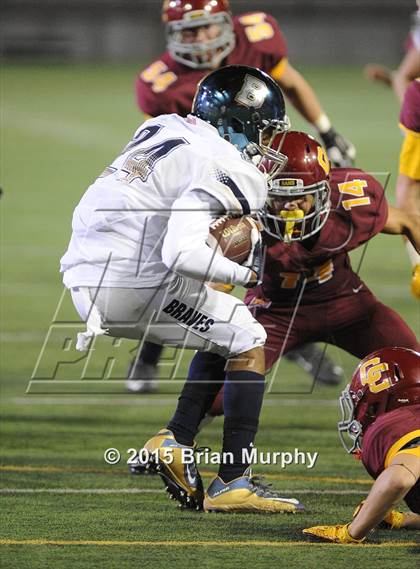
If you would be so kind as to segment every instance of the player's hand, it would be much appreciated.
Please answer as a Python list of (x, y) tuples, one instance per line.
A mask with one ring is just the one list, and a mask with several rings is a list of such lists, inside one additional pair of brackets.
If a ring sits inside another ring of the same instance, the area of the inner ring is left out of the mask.
[(364, 69), (364, 74), (367, 79), (373, 82), (378, 82), (390, 87), (392, 86), (392, 73), (390, 69), (384, 66), (376, 64), (367, 64)]
[(252, 246), (248, 258), (242, 265), (251, 269), (252, 273), (251, 278), (245, 286), (247, 288), (251, 288), (262, 283), (262, 277), (264, 266), (264, 249), (261, 238), (261, 234), (259, 226), (256, 222), (251, 232), (251, 240)]
[(354, 145), (349, 141), (345, 139), (332, 128), (331, 128), (326, 132), (320, 134), (326, 148), (328, 157), (334, 167), (348, 167), (353, 166), (356, 155), (356, 151)]
[(358, 544), (363, 542), (365, 538), (358, 540), (354, 539), (349, 533), (348, 529), (349, 523), (344, 525), (324, 526), (316, 526), (309, 528), (303, 529), (302, 532), (317, 541), (323, 541), (344, 544)]

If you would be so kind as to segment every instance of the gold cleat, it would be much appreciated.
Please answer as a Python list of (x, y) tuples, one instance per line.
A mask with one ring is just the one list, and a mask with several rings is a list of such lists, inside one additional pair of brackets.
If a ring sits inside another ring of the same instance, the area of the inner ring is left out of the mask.
[(302, 530), (303, 533), (308, 536), (314, 541), (330, 542), (342, 544), (359, 544), (363, 542), (365, 538), (358, 540), (354, 539), (349, 533), (348, 529), (349, 523), (344, 525), (324, 526), (316, 526)]
[(177, 442), (172, 431), (166, 429), (162, 429), (145, 444), (140, 454), (148, 457), (148, 468), (158, 473), (165, 485), (165, 488), (171, 498), (177, 500), (182, 508), (197, 510), (203, 510), (203, 501), (204, 495), (201, 477), (197, 469), (194, 456), (194, 447), (183, 445)]
[(405, 519), (405, 514), (396, 510), (390, 510), (379, 525), (380, 528), (393, 529), (400, 529)]
[(294, 499), (283, 498), (267, 484), (262, 481), (260, 477), (251, 475), (250, 468), (241, 476), (228, 483), (224, 483), (220, 477), (216, 477), (210, 485), (205, 495), (204, 502), (204, 510), (207, 512), (231, 512), (294, 513), (304, 510), (303, 506), (298, 500)]
[(420, 299), (420, 264), (417, 264), (414, 268), (413, 270), (411, 284), (411, 290), (413, 295), (418, 299)]

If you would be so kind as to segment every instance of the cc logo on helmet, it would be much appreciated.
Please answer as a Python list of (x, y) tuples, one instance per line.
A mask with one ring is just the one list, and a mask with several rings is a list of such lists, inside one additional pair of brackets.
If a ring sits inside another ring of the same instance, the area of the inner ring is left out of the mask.
[(318, 146), (317, 157), (319, 163), (325, 172), (326, 175), (328, 175), (330, 171), (330, 163), (327, 155), (324, 148), (320, 146)]
[(268, 91), (267, 87), (263, 81), (251, 75), (246, 74), (243, 86), (236, 96), (234, 100), (249, 108), (251, 107), (256, 108), (261, 108), (264, 103)]
[(389, 367), (387, 363), (381, 361), (379, 357), (375, 357), (363, 363), (360, 368), (360, 377), (363, 386), (368, 385), (371, 392), (374, 393), (378, 393), (391, 387), (391, 384), (389, 378), (383, 376), (383, 372), (388, 371)]

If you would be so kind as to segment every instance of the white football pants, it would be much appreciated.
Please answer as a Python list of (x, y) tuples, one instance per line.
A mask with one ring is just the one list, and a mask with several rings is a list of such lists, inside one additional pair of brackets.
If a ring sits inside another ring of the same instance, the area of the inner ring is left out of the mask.
[(254, 318), (244, 303), (233, 296), (212, 289), (199, 281), (179, 276), (171, 284), (157, 288), (105, 288), (78, 287), (71, 290), (73, 301), (80, 316), (87, 324), (87, 332), (78, 335), (78, 349), (86, 349), (88, 341), (92, 336), (106, 333), (112, 336), (134, 339), (140, 339), (146, 336), (148, 340), (158, 344), (213, 352), (228, 358), (265, 344), (266, 334), (264, 329)]

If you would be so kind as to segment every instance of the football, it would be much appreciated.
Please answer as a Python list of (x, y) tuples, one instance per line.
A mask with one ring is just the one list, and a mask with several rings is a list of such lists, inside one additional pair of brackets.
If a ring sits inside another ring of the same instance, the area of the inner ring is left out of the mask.
[(257, 226), (256, 222), (249, 216), (239, 217), (233, 218), (228, 216), (224, 216), (214, 221), (210, 226), (207, 244), (218, 253), (241, 265), (248, 257), (252, 247), (251, 234), (252, 229)]

